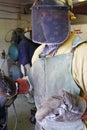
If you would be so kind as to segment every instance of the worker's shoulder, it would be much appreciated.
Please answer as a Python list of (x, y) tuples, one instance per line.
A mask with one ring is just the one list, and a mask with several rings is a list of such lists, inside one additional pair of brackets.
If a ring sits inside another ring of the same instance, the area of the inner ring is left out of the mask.
[(87, 42), (84, 42), (82, 43), (78, 46), (76, 47), (75, 52), (77, 53), (81, 53), (81, 55), (85, 55), (83, 54), (87, 55)]
[(45, 46), (45, 44), (40, 45), (37, 49), (36, 49), (32, 58), (32, 65), (39, 57), (40, 52), (41, 53)]
[(40, 54), (43, 50), (45, 46), (43, 43), (42, 45), (41, 45), (35, 50), (35, 54), (38, 54), (36, 53)]
[(84, 41), (84, 42), (78, 45), (77, 48), (78, 49), (87, 49), (87, 41)]

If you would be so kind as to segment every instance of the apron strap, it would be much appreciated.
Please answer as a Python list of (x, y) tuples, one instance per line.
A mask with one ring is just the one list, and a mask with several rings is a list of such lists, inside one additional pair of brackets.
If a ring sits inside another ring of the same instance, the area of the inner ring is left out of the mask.
[(87, 43), (87, 41), (82, 39), (78, 36), (76, 36), (73, 41), (72, 43), (72, 47), (71, 52), (74, 52), (75, 48), (81, 44), (83, 43)]

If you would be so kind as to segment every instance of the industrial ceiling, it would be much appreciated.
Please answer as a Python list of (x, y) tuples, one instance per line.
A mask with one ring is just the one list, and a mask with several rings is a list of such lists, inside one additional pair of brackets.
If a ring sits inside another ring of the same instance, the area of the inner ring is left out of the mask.
[[(26, 5), (27, 5), (29, 6), (26, 6), (30, 8), (34, 2), (36, 0), (0, 0), (0, 6), (10, 6), (14, 7), (12, 6), (18, 7), (22, 6), (22, 7)], [(83, 14), (87, 15), (87, 0), (73, 0), (73, 4), (74, 4), (73, 8), (73, 12), (76, 14)]]
[(74, 3), (73, 12), (76, 14), (82, 14), (87, 15), (87, 0), (84, 0), (86, 1)]

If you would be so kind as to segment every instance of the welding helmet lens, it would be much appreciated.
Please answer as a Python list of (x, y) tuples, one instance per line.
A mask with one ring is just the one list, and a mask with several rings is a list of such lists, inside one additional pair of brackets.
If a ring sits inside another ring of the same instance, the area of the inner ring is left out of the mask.
[(68, 38), (70, 31), (70, 25), (68, 11), (68, 7), (66, 6), (49, 5), (40, 5), (38, 6), (33, 6), (32, 11), (32, 40), (37, 43), (38, 43), (42, 44), (40, 43), (54, 44), (58, 44), (63, 42)]

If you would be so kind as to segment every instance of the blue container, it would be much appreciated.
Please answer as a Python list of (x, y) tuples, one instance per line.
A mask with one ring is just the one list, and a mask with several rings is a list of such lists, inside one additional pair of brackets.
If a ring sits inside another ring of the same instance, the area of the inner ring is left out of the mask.
[(15, 44), (11, 44), (13, 45), (10, 45), (8, 52), (9, 56), (12, 60), (17, 61), (18, 59), (18, 46)]

